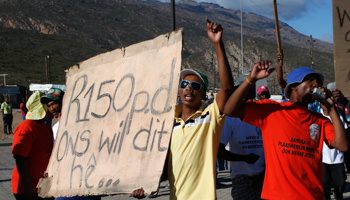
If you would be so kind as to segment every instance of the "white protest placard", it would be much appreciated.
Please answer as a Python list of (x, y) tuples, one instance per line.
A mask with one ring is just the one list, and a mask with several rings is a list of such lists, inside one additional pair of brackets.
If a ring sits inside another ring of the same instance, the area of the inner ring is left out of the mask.
[(342, 91), (342, 92), (346, 97), (350, 97), (350, 37), (350, 0), (333, 0), (333, 24), (334, 46), (334, 58), (335, 74), (336, 88)]
[(154, 39), (99, 55), (70, 68), (67, 74), (67, 87), (63, 102), (62, 115), (57, 136), (46, 173), (47, 178), (41, 179), (38, 185), (39, 195), (43, 197), (54, 196), (96, 195), (128, 193), (142, 186), (147, 194), (157, 190), (168, 148), (173, 125), (174, 115), (173, 107), (176, 103), (181, 63), (182, 37), (182, 29), (168, 34), (162, 35)]

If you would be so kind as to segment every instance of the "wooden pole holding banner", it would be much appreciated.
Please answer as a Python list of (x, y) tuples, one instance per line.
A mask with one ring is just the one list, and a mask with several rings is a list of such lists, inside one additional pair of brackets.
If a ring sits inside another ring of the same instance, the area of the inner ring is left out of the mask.
[[(273, 0), (273, 5), (274, 15), (275, 21), (276, 33), (277, 41), (278, 49), (278, 53), (281, 53), (282, 52), (281, 43), (280, 37), (279, 24), (278, 18), (277, 5), (276, 0)], [(280, 60), (280, 61), (283, 66), (283, 60)]]

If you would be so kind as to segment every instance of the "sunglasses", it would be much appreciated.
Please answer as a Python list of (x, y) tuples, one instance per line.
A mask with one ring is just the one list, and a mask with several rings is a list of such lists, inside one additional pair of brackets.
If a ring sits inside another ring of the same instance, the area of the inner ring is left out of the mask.
[(200, 91), (202, 87), (204, 88), (202, 84), (198, 82), (183, 80), (180, 83), (180, 88), (184, 89), (185, 88), (189, 85), (191, 85), (191, 87), (193, 90)]

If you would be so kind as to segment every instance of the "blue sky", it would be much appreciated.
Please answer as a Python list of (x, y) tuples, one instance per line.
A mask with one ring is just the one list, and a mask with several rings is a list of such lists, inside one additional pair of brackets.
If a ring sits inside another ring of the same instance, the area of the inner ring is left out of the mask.
[[(312, 37), (328, 42), (333, 43), (332, 6), (332, 0), (277, 0), (278, 10), (279, 16), (279, 20), (284, 22), (288, 24), (299, 32), (308, 36), (312, 35)], [(272, 0), (242, 0), (243, 6), (243, 12), (251, 12), (265, 16), (273, 19), (274, 17), (273, 13)], [(227, 8), (240, 10), (240, 0), (194, 0), (200, 2), (207, 2), (219, 4), (221, 6)], [(160, 0), (163, 2), (170, 2), (170, 0)]]

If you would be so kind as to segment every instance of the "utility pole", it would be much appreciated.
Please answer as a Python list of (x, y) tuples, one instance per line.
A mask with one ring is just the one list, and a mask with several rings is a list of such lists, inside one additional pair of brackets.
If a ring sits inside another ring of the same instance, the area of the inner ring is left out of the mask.
[(244, 74), (244, 62), (243, 58), (244, 60), (243, 47), (243, 15), (242, 11), (243, 13), (242, 4), (242, 0), (240, 1), (241, 13), (241, 58), (242, 56), (241, 60), (242, 70), (242, 74)]
[(50, 72), (50, 57), (48, 54), (45, 58), (45, 62), (46, 74), (46, 81), (47, 83), (51, 83)]
[(0, 76), (3, 76), (4, 78), (4, 86), (6, 86), (6, 78), (5, 77), (9, 74), (0, 74)]
[(171, 0), (171, 4), (172, 14), (172, 29), (174, 32), (176, 28), (175, 23), (175, 0)]
[(316, 41), (312, 39), (312, 35), (310, 35), (310, 40), (308, 40), (310, 43), (310, 53), (311, 65), (311, 69), (313, 66), (313, 42), (317, 42)]

